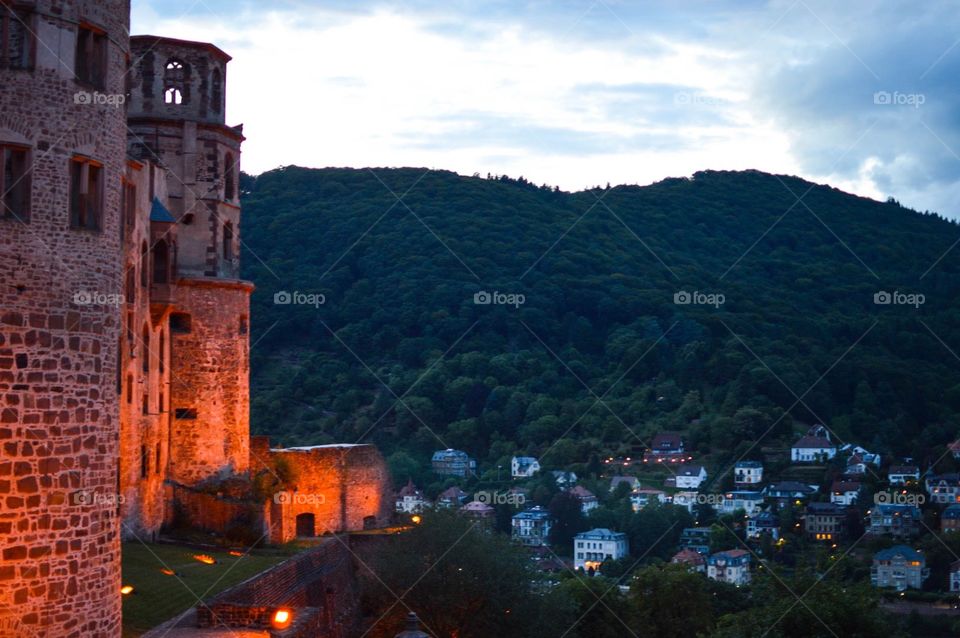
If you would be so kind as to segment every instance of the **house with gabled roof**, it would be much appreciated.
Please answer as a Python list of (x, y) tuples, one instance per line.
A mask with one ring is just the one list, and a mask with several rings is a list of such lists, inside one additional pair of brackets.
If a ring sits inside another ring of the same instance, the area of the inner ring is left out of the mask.
[(904, 591), (909, 588), (916, 589), (921, 589), (923, 582), (929, 574), (923, 554), (905, 545), (898, 545), (879, 551), (874, 556), (871, 571), (871, 583), (877, 588), (892, 588), (898, 591)]
[(821, 463), (835, 457), (837, 453), (837, 447), (830, 441), (828, 433), (824, 432), (823, 435), (814, 436), (809, 434), (802, 437), (791, 447), (791, 461), (795, 463)]
[(748, 585), (751, 579), (750, 567), (751, 563), (751, 556), (748, 551), (740, 549), (734, 549), (712, 554), (707, 559), (707, 576), (714, 581), (729, 583), (737, 586)]
[(917, 482), (920, 478), (920, 470), (918, 466), (905, 464), (903, 465), (892, 465), (888, 470), (887, 476), (888, 482), (892, 485), (904, 485), (910, 482)]

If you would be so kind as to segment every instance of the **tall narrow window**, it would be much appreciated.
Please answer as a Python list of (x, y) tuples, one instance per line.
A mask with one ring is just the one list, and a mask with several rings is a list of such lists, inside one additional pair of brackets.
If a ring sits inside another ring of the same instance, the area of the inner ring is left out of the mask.
[(6, 145), (0, 145), (0, 160), (3, 169), (0, 173), (0, 193), (3, 197), (0, 201), (0, 218), (11, 218), (26, 222), (29, 218), (30, 184), (30, 175), (28, 169), (28, 149), (22, 147)]
[(230, 152), (224, 155), (224, 200), (232, 201), (236, 198), (235, 183), (235, 164), (233, 155)]
[(127, 232), (132, 232), (136, 226), (136, 206), (137, 190), (136, 185), (132, 182), (124, 180), (123, 203), (124, 224)]
[(141, 445), (141, 478), (147, 478), (149, 473), (149, 458), (148, 449), (146, 445)]
[(158, 442), (155, 447), (155, 473), (159, 473), (161, 466), (161, 446)]
[(99, 230), (101, 226), (103, 199), (102, 195), (103, 187), (103, 171), (100, 163), (84, 158), (74, 158), (71, 162), (71, 227), (93, 230)]
[(153, 283), (158, 284), (166, 284), (169, 280), (169, 251), (167, 242), (161, 239), (154, 245), (153, 252)]
[(183, 103), (183, 99), (181, 91), (178, 88), (170, 87), (165, 89), (164, 96), (164, 100), (165, 104), (170, 104), (179, 105)]
[(218, 114), (221, 112), (222, 94), (222, 75), (219, 68), (214, 68), (211, 74), (211, 107), (213, 112)]
[(125, 300), (127, 304), (134, 304), (136, 297), (136, 274), (134, 264), (128, 264), (126, 269), (125, 280)]
[[(159, 371), (162, 375), (165, 371), (165, 335), (163, 331), (161, 331), (159, 339), (158, 366)], [(161, 412), (163, 402), (161, 398)]]
[(78, 29), (75, 74), (78, 80), (100, 90), (105, 88), (107, 57), (107, 38), (104, 31), (91, 25), (81, 25)]
[(231, 222), (227, 222), (224, 226), (223, 231), (223, 259), (227, 261), (232, 261), (233, 257), (233, 227)]
[(144, 375), (148, 375), (150, 371), (150, 359), (151, 355), (150, 348), (150, 334), (148, 326), (144, 325), (142, 335), (142, 345), (143, 349), (142, 366), (142, 371)]
[(126, 400), (128, 404), (132, 404), (133, 400), (133, 392), (134, 380), (132, 375), (128, 375), (126, 381), (127, 386), (126, 391)]
[(7, 2), (1, 2), (0, 7), (0, 68), (15, 69), (21, 70), (33, 68), (34, 42), (32, 34), (36, 31), (31, 25), (31, 15), (28, 10), (10, 7)]

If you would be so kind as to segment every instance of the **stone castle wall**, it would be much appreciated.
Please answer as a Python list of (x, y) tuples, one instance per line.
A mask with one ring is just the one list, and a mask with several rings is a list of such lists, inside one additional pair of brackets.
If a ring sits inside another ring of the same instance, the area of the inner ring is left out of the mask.
[(249, 296), (253, 286), (247, 282), (198, 279), (179, 279), (177, 289), (177, 311), (189, 315), (189, 331), (172, 329), (172, 370), (171, 393), (173, 401), (169, 479), (189, 485), (209, 478), (247, 472), (249, 460)]
[[(120, 185), (125, 169), (125, 125), (123, 108), (85, 98), (96, 93), (116, 96), (125, 93), (129, 2), (114, 0), (38, 0), (25, 16), (34, 35), (32, 64), (24, 70), (0, 69), (0, 143), (26, 148), (29, 158), (29, 218), (0, 214), (0, 477), (0, 627), (18, 636), (99, 637), (120, 635), (120, 577), (117, 493), (118, 424), (118, 345), (120, 337), (120, 311), (113, 295), (121, 294)], [(99, 229), (70, 228), (71, 162), (80, 156), (102, 166), (102, 213)], [(82, 23), (106, 34), (105, 83), (95, 88), (75, 79), (78, 30)]]

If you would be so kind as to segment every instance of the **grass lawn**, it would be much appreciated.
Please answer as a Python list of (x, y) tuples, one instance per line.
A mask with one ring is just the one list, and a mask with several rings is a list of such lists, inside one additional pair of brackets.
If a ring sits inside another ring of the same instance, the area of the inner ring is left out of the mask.
[[(133, 594), (123, 596), (123, 638), (133, 638), (196, 605), (199, 599), (206, 599), (286, 559), (289, 555), (247, 555), (240, 557), (232, 556), (225, 550), (198, 550), (175, 545), (129, 542), (122, 545), (122, 583), (136, 588)], [(210, 565), (198, 561), (192, 557), (200, 552), (216, 559), (216, 564)], [(163, 568), (174, 571), (175, 575), (164, 575)]]

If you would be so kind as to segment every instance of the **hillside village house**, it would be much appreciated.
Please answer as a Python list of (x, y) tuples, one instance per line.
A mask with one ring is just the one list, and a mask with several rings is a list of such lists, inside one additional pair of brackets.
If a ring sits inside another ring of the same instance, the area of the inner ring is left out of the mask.
[(688, 512), (693, 513), (694, 507), (698, 502), (700, 497), (698, 491), (679, 491), (674, 493), (670, 501), (674, 506), (686, 508)]
[(761, 462), (757, 461), (738, 461), (734, 467), (734, 482), (739, 486), (747, 486), (761, 484), (763, 477), (763, 466)]
[(552, 522), (549, 512), (538, 505), (513, 516), (511, 522), (511, 539), (526, 546), (537, 547), (549, 546), (549, 534), (552, 526)]
[(476, 474), (476, 461), (470, 457), (466, 452), (452, 449), (447, 449), (434, 452), (432, 459), (432, 468), (434, 473), (441, 475), (450, 475), (464, 477)]
[(692, 528), (684, 528), (681, 533), (679, 544), (681, 548), (687, 548), (702, 554), (708, 554), (710, 549), (710, 539), (712, 532), (711, 528), (707, 527), (694, 527)]
[(904, 485), (910, 482), (918, 482), (920, 478), (920, 468), (914, 465), (894, 465), (889, 468), (887, 476), (888, 480), (891, 485)]
[(578, 479), (576, 473), (568, 471), (555, 470), (550, 472), (558, 488), (563, 489), (574, 485)]
[(682, 463), (691, 460), (691, 456), (685, 452), (684, 445), (681, 434), (677, 432), (661, 432), (655, 436), (651, 442), (651, 449), (643, 454), (643, 463)]
[(842, 539), (846, 530), (847, 511), (845, 507), (832, 503), (816, 502), (808, 505), (803, 516), (803, 524), (805, 536), (810, 540), (834, 543)]
[(753, 539), (758, 539), (765, 534), (769, 534), (774, 541), (779, 540), (780, 536), (780, 522), (778, 517), (774, 514), (768, 511), (757, 511), (748, 518), (746, 525), (746, 533), (748, 538)]
[(782, 505), (787, 502), (792, 502), (798, 504), (805, 501), (818, 491), (818, 487), (794, 481), (783, 481), (767, 486), (764, 490), (764, 494), (766, 498), (777, 503), (778, 505)]
[(633, 510), (637, 512), (653, 502), (656, 501), (663, 505), (667, 500), (667, 495), (665, 491), (649, 488), (640, 488), (632, 492), (630, 498)]
[(580, 504), (581, 510), (583, 514), (586, 514), (600, 505), (597, 496), (590, 491), (579, 485), (567, 490), (569, 494), (575, 497)]
[(862, 485), (860, 481), (852, 480), (838, 480), (833, 483), (830, 490), (830, 495), (831, 503), (839, 505), (848, 506), (853, 504), (858, 500)]
[(422, 492), (413, 483), (411, 478), (407, 484), (397, 492), (396, 499), (395, 508), (398, 513), (402, 513), (413, 514), (420, 513), (429, 505)]
[(732, 514), (742, 509), (748, 516), (756, 512), (763, 506), (764, 498), (764, 494), (758, 491), (738, 490), (734, 490), (724, 494), (723, 498), (720, 504), (719, 511), (724, 514)]
[(492, 530), (495, 523), (495, 508), (487, 504), (477, 501), (471, 501), (461, 507), (460, 512), (464, 517), (478, 521), (481, 528)]
[(920, 531), (922, 516), (918, 507), (911, 505), (889, 504), (880, 504), (873, 507), (869, 513), (868, 533), (875, 535), (884, 535), (896, 538), (905, 538), (917, 535)]
[(469, 495), (457, 486), (452, 486), (439, 494), (436, 503), (437, 507), (442, 508), (460, 508), (466, 501)]
[(529, 478), (541, 470), (540, 465), (536, 458), (527, 456), (514, 456), (511, 460), (511, 476), (514, 478)]
[(928, 476), (925, 482), (927, 491), (931, 502), (941, 504), (949, 504), (960, 503), (960, 474), (954, 473), (947, 474)]
[(745, 550), (736, 549), (712, 554), (707, 559), (707, 576), (712, 580), (729, 583), (737, 586), (748, 585), (751, 580), (750, 566), (751, 562), (751, 554)]
[(682, 549), (671, 558), (670, 563), (675, 564), (683, 565), (687, 566), (690, 571), (701, 573), (705, 573), (706, 569), (706, 560), (703, 555), (698, 552), (688, 548)]
[(599, 528), (577, 534), (574, 539), (574, 569), (598, 572), (604, 560), (618, 560), (628, 555), (629, 549), (627, 535), (621, 532), (614, 532), (605, 528)]
[(877, 552), (874, 556), (871, 572), (871, 583), (877, 588), (892, 588), (898, 591), (904, 591), (909, 588), (920, 589), (923, 582), (929, 574), (926, 565), (924, 556), (915, 550), (905, 545), (899, 545)]
[(827, 436), (816, 436), (806, 435), (797, 441), (791, 448), (791, 461), (795, 463), (820, 463), (831, 459), (835, 457), (837, 453), (837, 447), (832, 444)]
[(952, 454), (953, 458), (960, 460), (960, 439), (956, 440), (947, 445), (948, 451)]
[(690, 465), (682, 468), (676, 473), (675, 480), (676, 487), (680, 489), (698, 489), (702, 483), (706, 480), (707, 476), (706, 469), (701, 465)]
[(949, 592), (960, 592), (960, 559), (951, 564), (949, 574)]
[(852, 475), (863, 475), (867, 473), (869, 466), (880, 468), (882, 458), (881, 455), (872, 453), (861, 447), (850, 444), (846, 444), (840, 448), (840, 453), (848, 456), (846, 469), (846, 473)]
[(945, 508), (941, 515), (941, 532), (955, 532), (960, 531), (960, 504), (952, 504)]

